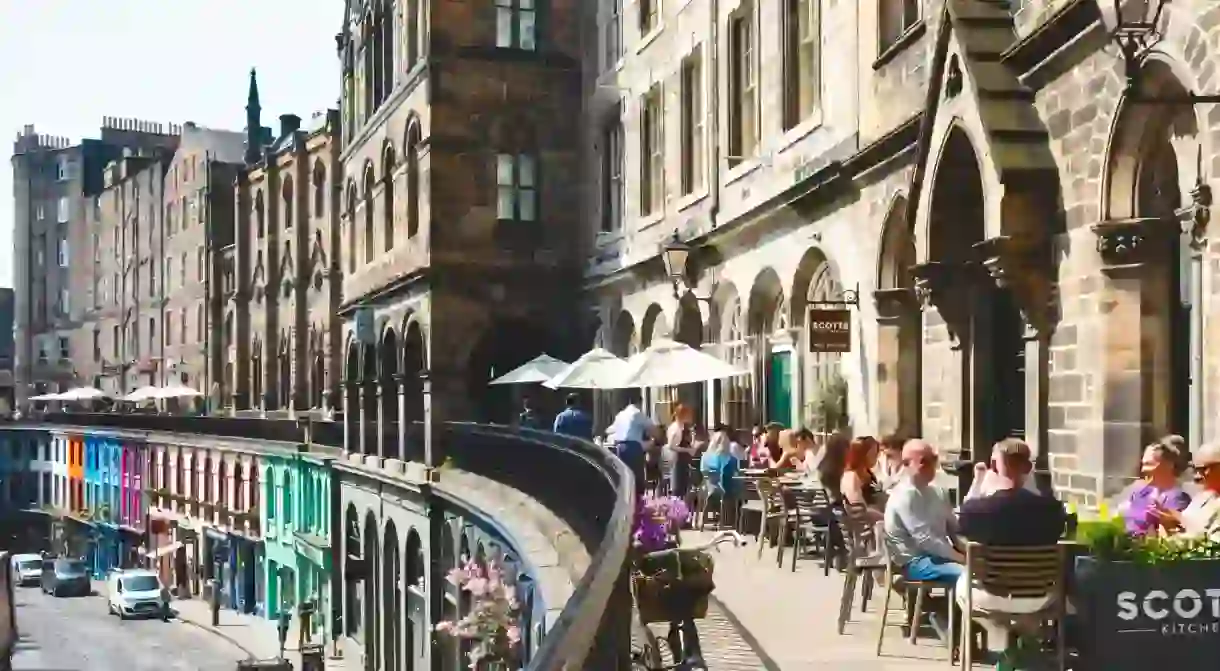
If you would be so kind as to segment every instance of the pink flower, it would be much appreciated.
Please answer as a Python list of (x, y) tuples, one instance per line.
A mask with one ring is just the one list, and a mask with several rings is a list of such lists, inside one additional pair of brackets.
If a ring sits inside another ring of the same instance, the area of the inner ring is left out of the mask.
[(521, 640), (521, 628), (517, 625), (510, 625), (506, 630), (505, 634), (510, 644), (517, 645)]

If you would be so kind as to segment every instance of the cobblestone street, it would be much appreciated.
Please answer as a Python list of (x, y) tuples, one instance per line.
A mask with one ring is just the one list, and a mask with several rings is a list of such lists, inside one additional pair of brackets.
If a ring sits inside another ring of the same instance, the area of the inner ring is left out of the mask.
[(179, 621), (163, 622), (159, 619), (123, 621), (107, 613), (105, 600), (101, 597), (56, 598), (42, 594), (37, 587), (16, 588), (16, 615), (20, 638), (13, 660), (13, 671), (232, 671), (239, 660), (247, 658), (247, 653), (223, 638)]

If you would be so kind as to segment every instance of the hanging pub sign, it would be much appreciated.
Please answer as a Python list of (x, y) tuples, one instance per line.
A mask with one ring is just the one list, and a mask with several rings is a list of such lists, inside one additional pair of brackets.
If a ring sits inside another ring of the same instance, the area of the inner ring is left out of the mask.
[(829, 308), (811, 308), (808, 314), (807, 323), (809, 350), (813, 352), (843, 353), (851, 351), (851, 309)]

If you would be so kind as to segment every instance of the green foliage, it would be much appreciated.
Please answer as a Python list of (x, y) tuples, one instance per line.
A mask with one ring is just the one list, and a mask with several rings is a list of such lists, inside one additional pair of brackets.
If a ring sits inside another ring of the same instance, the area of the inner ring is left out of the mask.
[(811, 416), (811, 425), (827, 433), (847, 428), (849, 416), (847, 410), (847, 382), (837, 370), (824, 382), (819, 390), (815, 399), (808, 404), (808, 410)]
[(1129, 535), (1121, 519), (1080, 522), (1077, 528), (1076, 540), (1088, 549), (1091, 555), (1102, 561), (1117, 562), (1131, 562), (1144, 565), (1157, 565), (1182, 561), (1220, 559), (1220, 541), (1211, 538), (1189, 539), (1171, 537), (1165, 538), (1154, 536), (1139, 537)]

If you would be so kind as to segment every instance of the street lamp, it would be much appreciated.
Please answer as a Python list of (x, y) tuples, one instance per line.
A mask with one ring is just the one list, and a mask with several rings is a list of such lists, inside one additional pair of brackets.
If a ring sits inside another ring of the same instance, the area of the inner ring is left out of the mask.
[[(689, 264), (694, 248), (681, 240), (677, 230), (675, 230), (671, 238), (662, 248), (662, 258), (667, 276), (672, 283), (674, 299), (680, 298), (680, 286), (690, 289), (695, 289), (690, 276)], [(696, 300), (708, 302), (711, 298), (695, 296)]]
[(1163, 37), (1161, 28), (1164, 12), (1170, 0), (1098, 0), (1103, 25), (1118, 48), (1123, 59), (1126, 82), (1125, 95), (1130, 102), (1153, 104), (1188, 105), (1212, 103), (1220, 103), (1220, 95), (1204, 95), (1191, 92), (1183, 94), (1148, 93), (1143, 90), (1142, 67), (1147, 55)]

